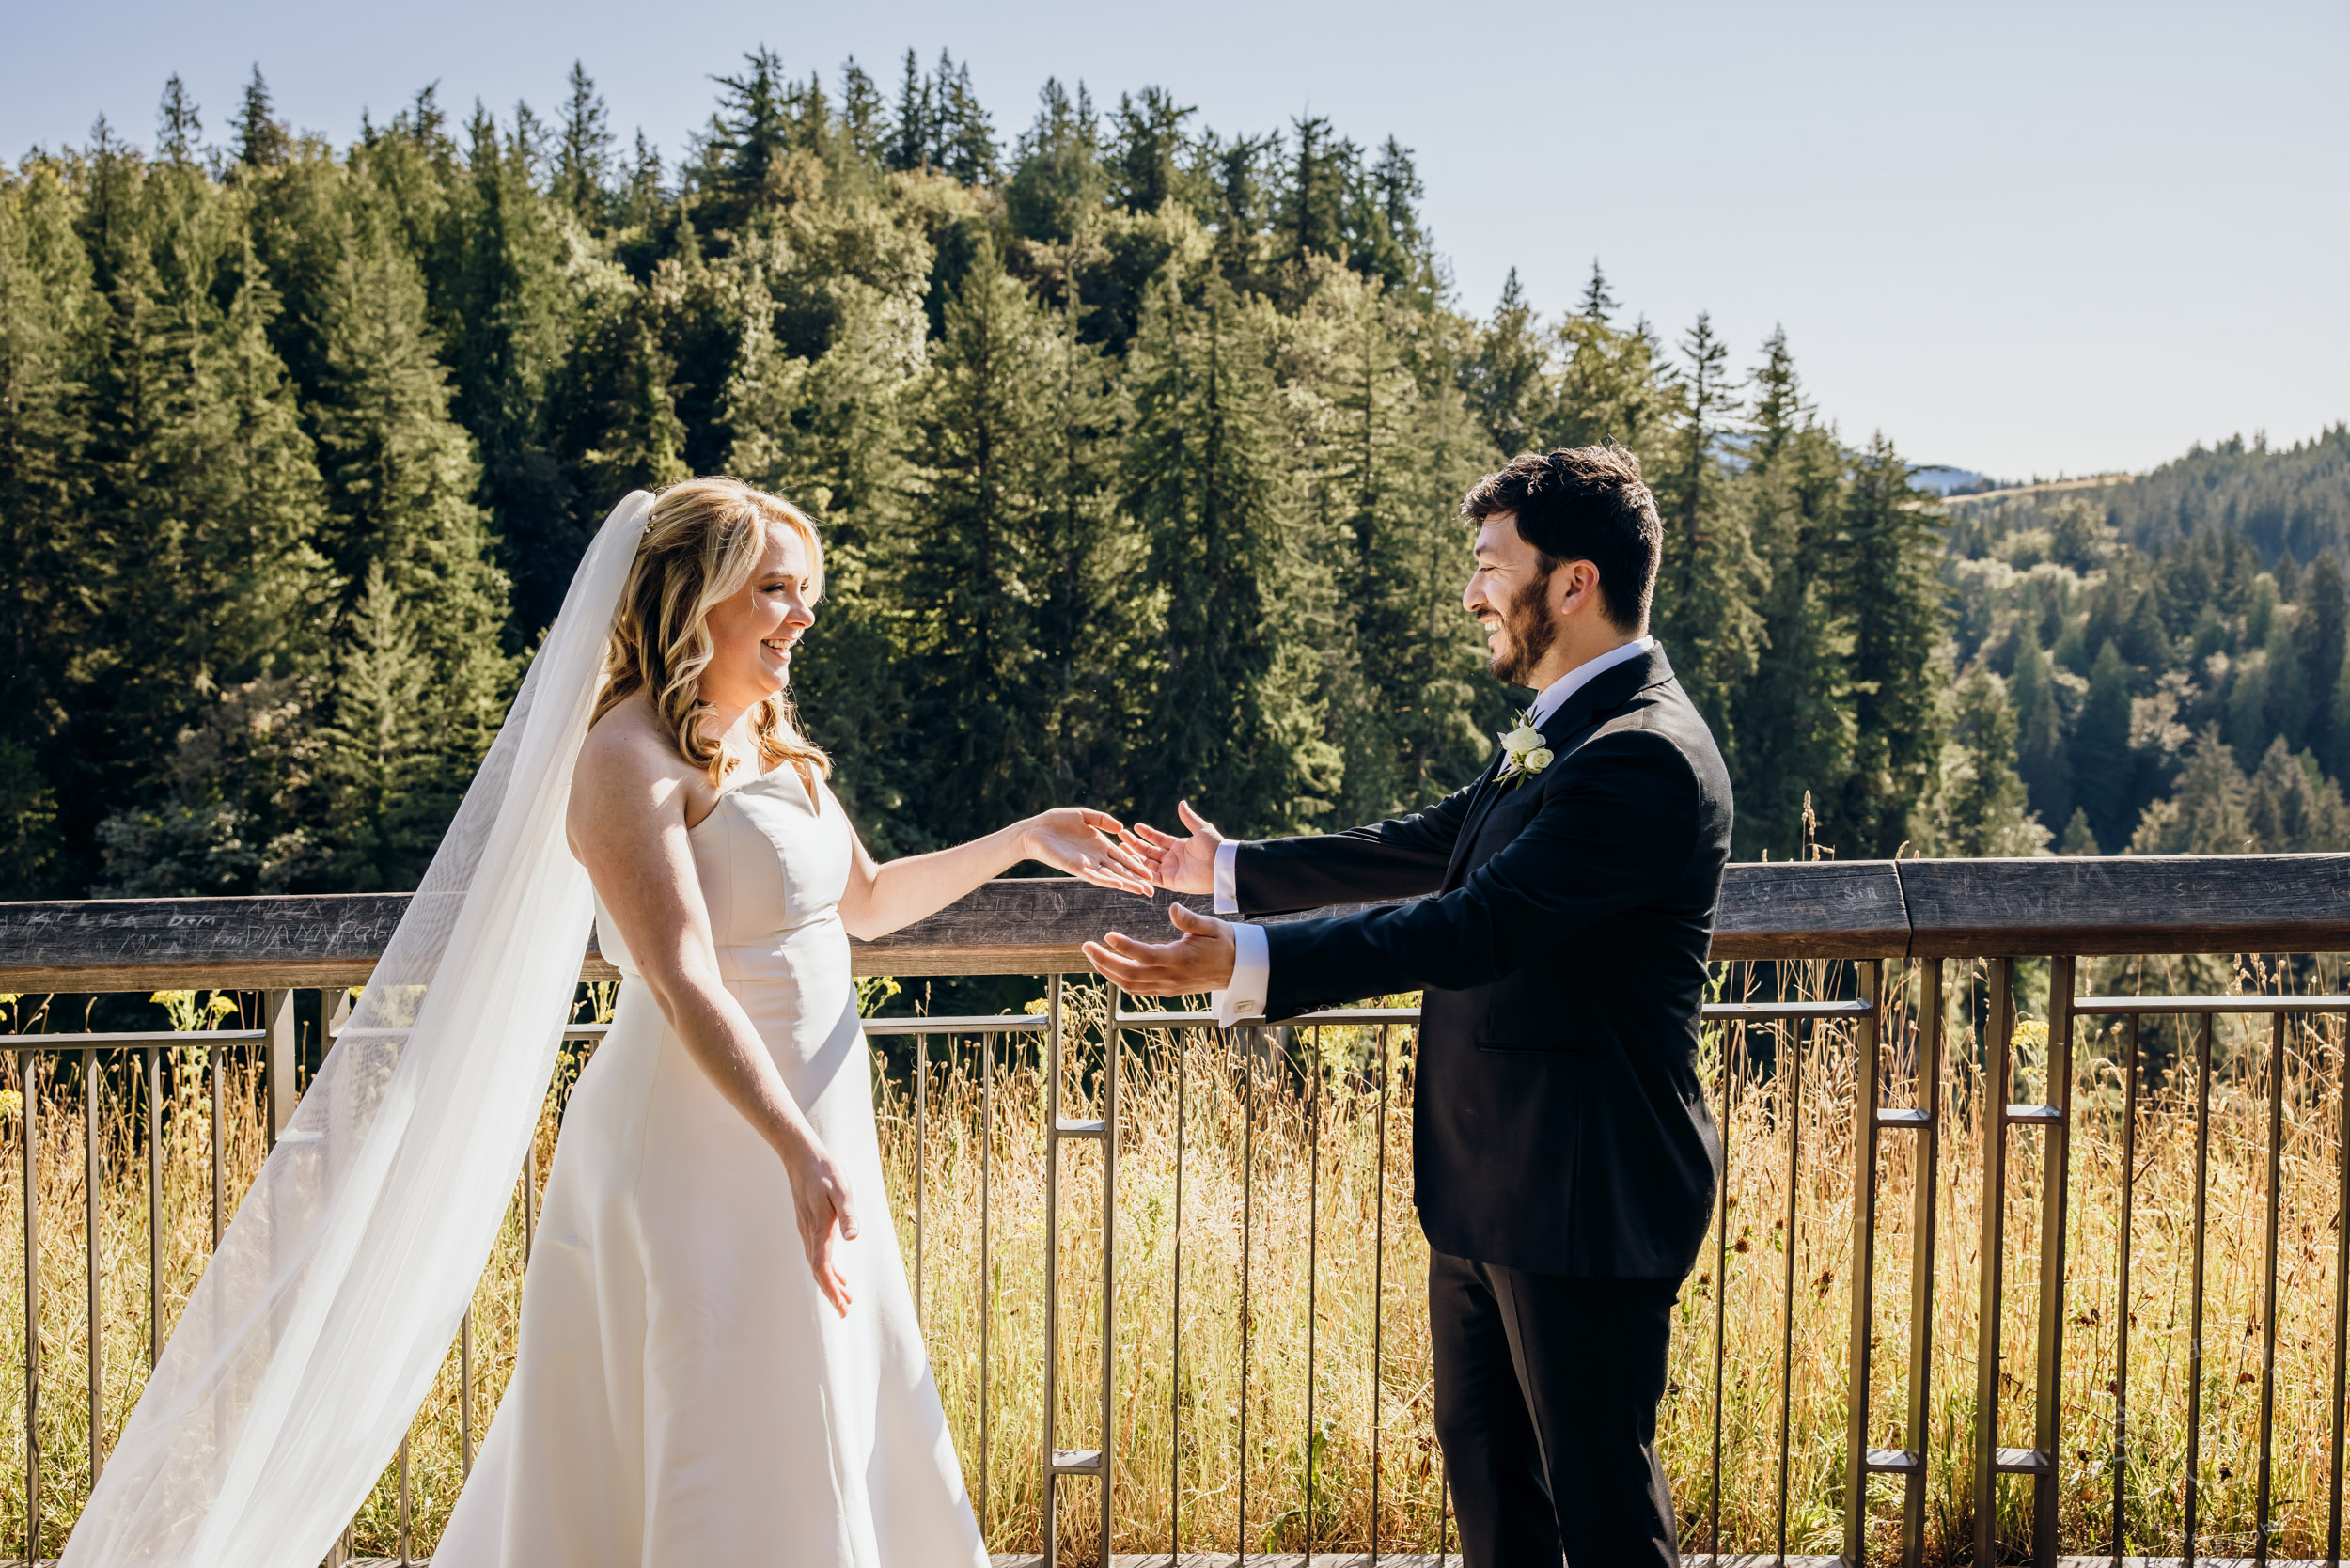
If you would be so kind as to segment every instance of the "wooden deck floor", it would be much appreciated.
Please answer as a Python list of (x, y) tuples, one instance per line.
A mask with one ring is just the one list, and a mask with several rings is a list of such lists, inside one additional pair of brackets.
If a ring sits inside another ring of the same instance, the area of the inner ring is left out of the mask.
[[(1780, 1568), (1778, 1560), (1769, 1553), (1711, 1555), (1700, 1553), (1683, 1556), (1684, 1568)], [(1376, 1560), (1380, 1568), (1465, 1568), (1463, 1557), (1382, 1553)], [(1372, 1568), (1369, 1554), (1317, 1552), (1311, 1560), (1312, 1568)], [(1231, 1554), (1185, 1554), (1171, 1568), (1239, 1568), (1241, 1560)], [(1120, 1554), (1114, 1557), (1112, 1568), (1170, 1568), (1167, 1554)], [(1297, 1554), (1249, 1556), (1247, 1568), (1307, 1568), (1307, 1559)], [(1844, 1568), (1840, 1555), (1791, 1555), (1784, 1560), (1785, 1568)], [(2130, 1556), (2123, 1560), (2124, 1568), (2186, 1568), (2184, 1558)], [(2068, 1555), (2058, 1559), (2059, 1568), (2111, 1568), (2112, 1559), (2107, 1555)], [(1038, 1554), (997, 1554), (991, 1559), (992, 1568), (1042, 1568)], [(2195, 1568), (2254, 1568), (2251, 1558), (2198, 1556)], [(398, 1558), (353, 1558), (347, 1568), (402, 1568)], [(2326, 1568), (2322, 1560), (2271, 1558), (2266, 1568)], [(29, 1566), (23, 1559), (0, 1558), (0, 1568), (55, 1568), (56, 1559), (46, 1559)], [(431, 1568), (431, 1558), (415, 1558), (409, 1568)]]

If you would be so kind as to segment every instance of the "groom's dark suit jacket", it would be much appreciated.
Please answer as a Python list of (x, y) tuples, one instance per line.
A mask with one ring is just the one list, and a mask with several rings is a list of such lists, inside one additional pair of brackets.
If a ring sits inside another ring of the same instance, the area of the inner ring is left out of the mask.
[(1682, 1277), (1698, 1255), (1716, 1191), (1721, 1146), (1695, 1069), (1709, 939), (1731, 833), (1731, 792), (1716, 744), (1658, 649), (1591, 679), (1543, 728), (1555, 759), (1543, 773), (1515, 785), (1495, 781), (1498, 757), (1479, 781), (1416, 814), (1337, 834), (1246, 843), (1235, 853), (1235, 890), (1243, 914), (1269, 914), (1352, 902), (1415, 898), (1395, 908), (1266, 926), (1271, 970), (1266, 1016), (1277, 1019), (1337, 1003), (1423, 986), (1423, 1013), (1416, 1061), (1416, 1200), (1428, 1240), (1440, 1252), (1514, 1268), (1581, 1276)]

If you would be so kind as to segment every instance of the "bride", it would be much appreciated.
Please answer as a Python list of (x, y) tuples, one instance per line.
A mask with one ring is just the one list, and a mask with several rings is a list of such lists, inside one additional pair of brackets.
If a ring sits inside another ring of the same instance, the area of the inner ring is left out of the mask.
[(809, 521), (788, 504), (728, 479), (698, 479), (665, 492), (654, 504), (615, 630), (611, 667), (570, 794), (568, 840), (595, 885), (602, 949), (627, 978), (611, 1028), (570, 1097), (524, 1294), (519, 1362), (478, 1466), (433, 1558), (437, 1568), (745, 1563), (789, 1555), (806, 1563), (933, 1565), (987, 1560), (920, 1341), (882, 1183), (868, 1062), (850, 973), (848, 937), (873, 938), (932, 913), (1026, 857), (1147, 895), (1144, 870), (1110, 838), (1116, 819), (1080, 808), (1049, 811), (954, 849), (876, 864), (827, 787), (825, 755), (798, 733), (786, 692), (791, 663), (822, 586), (820, 543)]
[(613, 1024), (570, 1096), (524, 1289), (518, 1362), (476, 1467), (432, 1558), (437, 1568), (643, 1568), (789, 1560), (829, 1568), (985, 1567), (986, 1556), (921, 1342), (885, 1191), (848, 945), (918, 920), (1025, 858), (1148, 897), (1148, 876), (1102, 811), (1053, 809), (953, 849), (876, 864), (826, 785), (827, 759), (795, 726), (788, 673), (822, 587), (822, 551), (813, 525), (789, 503), (731, 479), (703, 478), (623, 503), (589, 549), (567, 604), (343, 1037), (310, 1086), (190, 1301), (68, 1545), (64, 1563), (311, 1564), (380, 1473), (429, 1383), (490, 1247), (546, 1084), (591, 904), (603, 951), (626, 976)]

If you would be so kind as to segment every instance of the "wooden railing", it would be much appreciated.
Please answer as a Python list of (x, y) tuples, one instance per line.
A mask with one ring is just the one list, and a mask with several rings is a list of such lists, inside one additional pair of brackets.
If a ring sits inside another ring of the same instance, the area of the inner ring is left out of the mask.
[[(1712, 952), (1716, 962), (2350, 950), (2350, 855), (2276, 855), (1815, 862), (1731, 865), (1726, 875)], [(0, 903), (0, 991), (106, 992), (201, 985), (254, 990), (362, 984), (408, 903), (404, 893)], [(1080, 944), (1114, 928), (1145, 934), (1165, 923), (1136, 899), (1066, 878), (995, 880), (941, 913), (852, 952), (860, 975), (1042, 974), (1083, 970)], [(608, 980), (614, 973), (590, 948), (582, 977)]]
[[(2247, 1046), (2239, 1084), (2256, 1084), (2267, 1128), (2264, 1220), (2254, 1244), (2264, 1283), (2259, 1339), (2258, 1492), (2235, 1535), (2263, 1560), (2289, 1537), (2339, 1560), (2349, 1276), (2338, 1256), (2321, 1256), (2341, 1231), (2300, 1242), (2333, 1303), (2323, 1494), (2281, 1501), (2273, 1482), (2278, 1368), (2280, 1162), (2288, 1101), (2330, 1149), (2298, 1149), (2336, 1169), (2350, 1203), (2350, 1095), (2343, 1094), (2342, 1020), (2350, 997), (2313, 993), (2227, 996), (2076, 995), (2088, 962), (2115, 955), (2327, 954), (2350, 950), (2350, 855), (1775, 863), (1729, 870), (1713, 952), (1724, 995), (1708, 1007), (1710, 1090), (1734, 1155), (1763, 1146), (1785, 1190), (1739, 1192), (1733, 1156), (1731, 1202), (1780, 1208), (1775, 1391), (1777, 1497), (1752, 1528), (1725, 1525), (1725, 1362), (1762, 1354), (1727, 1330), (1733, 1273), (1732, 1211), (1725, 1206), (1686, 1300), (1703, 1300), (1711, 1346), (1693, 1354), (1710, 1378), (1711, 1466), (1684, 1480), (1685, 1544), (1700, 1553), (1774, 1550), (1780, 1557), (1808, 1544), (1791, 1519), (1791, 1456), (1827, 1442), (1839, 1450), (1842, 1560), (1878, 1549), (1917, 1563), (1928, 1549), (1935, 1472), (1966, 1481), (1965, 1518), (1943, 1517), (1943, 1547), (1995, 1561), (2028, 1539), (2035, 1561), (2053, 1562), (2062, 1532), (2113, 1555), (2183, 1545), (2191, 1557), (2232, 1475), (2198, 1449), (2209, 1419), (2203, 1371), (2206, 1162), (2214, 1107), (2213, 1018), (2252, 1011), (2269, 1020), (2264, 1055)], [(1357, 1009), (1198, 1049), (1203, 1020), (1138, 1011), (1112, 996), (1090, 1068), (1065, 1057), (1062, 977), (1084, 969), (1078, 944), (1113, 928), (1144, 934), (1163, 926), (1139, 901), (1059, 878), (999, 881), (890, 938), (856, 946), (860, 975), (1052, 975), (1042, 1017), (869, 1021), (869, 1033), (916, 1036), (907, 1110), (916, 1156), (909, 1206), (918, 1301), (933, 1042), (977, 1057), (967, 1089), (992, 1129), (999, 1053), (1028, 1042), (1046, 1097), (1043, 1177), (1047, 1258), (1060, 1259), (1060, 1154), (1067, 1138), (1098, 1147), (1103, 1215), (1116, 1212), (1122, 1058), (1138, 1074), (1158, 1060), (1287, 1062), (1320, 1137), (1342, 1077), (1378, 1115), (1378, 1270), (1387, 1278), (1386, 1118), (1392, 1060), (1400, 1096), (1408, 1073), (1410, 1011)], [(40, 1517), (34, 1139), (40, 1061), (77, 1061), (90, 1233), (97, 1234), (101, 1056), (122, 1053), (139, 1069), (123, 1079), (145, 1112), (152, 1216), (162, 1052), (198, 1043), (209, 1056), (214, 1233), (233, 1200), (221, 1187), (221, 1074), (229, 1052), (249, 1051), (271, 1128), (293, 1105), (295, 991), (364, 982), (406, 905), (404, 895), (0, 903), (0, 992), (97, 994), (195, 987), (261, 993), (245, 1027), (164, 1037), (89, 1033), (18, 1037), (26, 1276), (24, 1379), (28, 1534), (55, 1547)], [(2151, 1452), (2129, 1361), (2132, 1198), (2141, 1133), (2158, 1117), (2192, 1118), (2196, 1146), (2183, 1470)], [(1790, 1427), (1796, 1403), (1799, 1200), (1832, 1146), (1851, 1224), (1841, 1287), (1851, 1310), (1833, 1431)], [(1213, 1545), (1220, 1527), (1186, 1520), (1180, 1463), (1156, 1544), (1120, 1538), (1108, 1479), (1114, 1470), (1111, 1346), (1157, 1330), (1119, 1323), (1107, 1311), (1122, 1267), (1102, 1225), (1099, 1284), (1103, 1298), (1101, 1405), (1095, 1449), (1062, 1449), (1058, 1356), (1045, 1355), (1045, 1429), (1039, 1439), (1042, 1541), (1061, 1527), (1052, 1497), (1062, 1479), (1102, 1484), (1089, 1544), (1174, 1553)], [(1963, 1439), (1935, 1431), (1936, 1194), (1957, 1191), (1940, 1164), (1966, 1139), (1979, 1153), (1974, 1394)], [(2086, 1255), (2067, 1197), (2093, 1176), (2076, 1138), (2097, 1116), (2123, 1148), (2118, 1296), (2091, 1302), (2070, 1274)], [(1909, 1263), (1905, 1356), (1876, 1354), (1878, 1193), (1886, 1171), (1906, 1171), (1909, 1202), (1900, 1242)], [(2032, 1246), (2031, 1381), (2013, 1380), (2002, 1340), (2013, 1186), (2029, 1188), (2039, 1212)], [(1318, 1435), (1308, 1435), (1300, 1542), (1308, 1553), (1381, 1547), (1381, 1302), (1373, 1290), (1369, 1542), (1316, 1538)], [(2020, 960), (2048, 959), (2047, 1040), (2036, 1066), (2016, 1051)], [(1809, 1062), (1833, 1047), (1839, 1132), (1807, 1121)], [(2112, 1396), (2102, 1415), (2068, 1404), (2067, 1377), (2117, 1362)], [(2157, 1059), (2140, 1040), (2140, 1019), (2196, 1018), (2193, 1043)], [(88, 1249), (91, 1431), (99, 1433), (99, 1249)], [(983, 1350), (978, 1389), (980, 1440), (969, 1466), (985, 1512), (990, 1472), (988, 1366)], [(1165, 1327), (1167, 1355), (1184, 1356), (1182, 1168), (1177, 1166), (1176, 1312)], [(2066, 1479), (2085, 1421), (2107, 1431), (2093, 1485)], [(1308, 1204), (1306, 1420), (1311, 1426), (1316, 1201)], [(1376, 1030), (1376, 1056), (1332, 1065), (1327, 1037)], [(1042, 1271), (1045, 1345), (1059, 1343), (1058, 1263)], [(2075, 1037), (2102, 1018), (2114, 1049), (2076, 1069)], [(2031, 1442), (2002, 1444), (2001, 1405), (2030, 1405)], [(2041, 1135), (2039, 1160), (2012, 1184), (2010, 1144), (2019, 1133)], [(1253, 1137), (1261, 1088), (1252, 1067), (1234, 1102)], [(1244, 1462), (1236, 1544), (1249, 1551), (1248, 1471)], [(1241, 1322), (1255, 1245), (1242, 1215)], [(464, 1363), (465, 1456), (473, 1449), (470, 1337)], [(2097, 1342), (2067, 1360), (2068, 1287), (2076, 1333)], [(1442, 1502), (1421, 1542), (1449, 1549)], [(1899, 1497), (1871, 1498), (1869, 1478), (1898, 1480)], [(2029, 1481), (2029, 1499), (2002, 1499), (1999, 1480)], [(1967, 986), (1964, 1008), (1951, 1005), (1950, 960)], [(2255, 982), (2282, 992), (2285, 969), (2260, 968)], [(582, 979), (613, 972), (591, 949)], [(1872, 1410), (1900, 1410), (1898, 1440)], [(536, 1170), (523, 1186), (526, 1243)], [(1247, 1420), (1246, 1345), (1237, 1408)], [(1905, 1368), (1897, 1401), (1882, 1370)], [(2037, 1072), (2036, 1102), (2012, 1087)], [(161, 1331), (160, 1307), (150, 1299), (149, 1334)]]

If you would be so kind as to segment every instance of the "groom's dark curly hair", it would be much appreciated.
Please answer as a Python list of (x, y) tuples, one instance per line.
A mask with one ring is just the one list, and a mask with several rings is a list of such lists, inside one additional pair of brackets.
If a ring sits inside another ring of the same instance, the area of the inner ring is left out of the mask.
[(1603, 605), (1610, 624), (1628, 634), (1645, 626), (1660, 558), (1662, 527), (1654, 501), (1634, 453), (1610, 440), (1603, 445), (1522, 454), (1477, 482), (1463, 499), (1462, 514), (1473, 524), (1502, 513), (1513, 514), (1519, 534), (1540, 552), (1544, 575), (1571, 560), (1590, 560), (1597, 570)]

